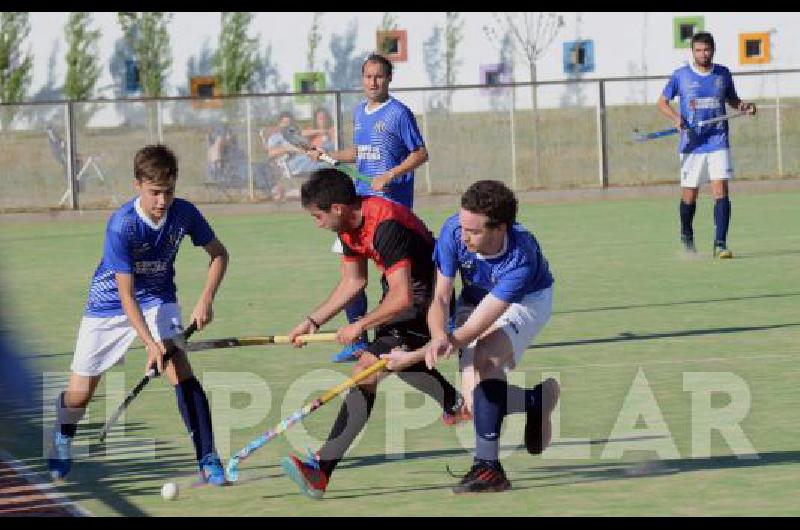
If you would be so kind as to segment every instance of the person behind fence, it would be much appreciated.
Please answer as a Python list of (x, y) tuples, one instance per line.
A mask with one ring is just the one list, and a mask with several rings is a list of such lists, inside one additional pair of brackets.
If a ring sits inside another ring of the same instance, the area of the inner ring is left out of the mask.
[(321, 151), (332, 151), (335, 147), (334, 141), (336, 133), (332, 117), (329, 111), (323, 107), (318, 107), (314, 112), (311, 127), (302, 130), (302, 134), (307, 137), (310, 143), (317, 149)]
[[(431, 336), (430, 342), (414, 352), (394, 350), (388, 355), (390, 369), (396, 370), (424, 359), (428, 368), (434, 368), (439, 357), (459, 352), (459, 365), (462, 376), (462, 391), (474, 420), (476, 446), (473, 466), (453, 489), (456, 494), (504, 491), (512, 487), (499, 460), (499, 440), (504, 416), (513, 413), (526, 413), (524, 441), (529, 454), (539, 454), (550, 444), (552, 433), (550, 416), (557, 402), (560, 391), (557, 380), (550, 378), (532, 388), (522, 388), (508, 383), (506, 373), (519, 364), (527, 348), (549, 320), (552, 312), (553, 277), (540, 245), (532, 233), (516, 221), (518, 204), (513, 192), (500, 181), (484, 180), (473, 183), (462, 195), (460, 212), (444, 221), (433, 255), (437, 270), (434, 295), (427, 318)], [(456, 304), (455, 330), (449, 331), (449, 309), (457, 273), (461, 276), (463, 287)]]
[[(692, 62), (674, 71), (658, 100), (658, 109), (672, 121), (681, 132), (679, 147), (682, 195), (679, 207), (681, 230), (681, 241), (686, 252), (690, 254), (696, 253), (692, 223), (696, 208), (699, 186), (705, 181), (710, 180), (715, 201), (714, 208), (715, 236), (713, 246), (713, 255), (721, 259), (733, 258), (733, 253), (727, 246), (727, 236), (731, 213), (728, 182), (733, 176), (729, 139), (729, 125), (727, 120), (699, 127), (698, 122), (726, 115), (726, 102), (732, 107), (750, 114), (757, 113), (754, 103), (745, 103), (738, 97), (730, 71), (724, 66), (712, 63), (715, 47), (713, 36), (705, 31), (694, 35), (691, 40)], [(680, 99), (680, 111), (676, 112), (668, 103), (677, 95)]]
[(58, 395), (55, 406), (56, 417), (47, 464), (53, 478), (62, 480), (72, 468), (71, 445), (81, 420), (103, 374), (122, 359), (136, 336), (144, 343), (147, 357), (145, 372), (155, 363), (159, 373), (165, 373), (174, 388), (179, 411), (193, 444), (202, 479), (209, 484), (222, 485), (226, 483), (223, 467), (215, 449), (210, 411), (205, 392), (194, 375), (185, 352), (179, 349), (168, 362), (163, 360), (166, 350), (174, 346), (173, 339), (182, 333), (181, 312), (176, 295), (174, 263), (183, 237), (188, 235), (194, 245), (202, 247), (211, 258), (203, 290), (191, 313), (191, 320), (202, 330), (213, 318), (212, 304), (228, 265), (228, 253), (198, 209), (188, 201), (174, 197), (178, 171), (176, 156), (168, 147), (159, 144), (142, 147), (134, 156), (134, 186), (138, 195), (112, 214), (106, 226), (103, 256), (92, 278), (73, 357), (67, 389)]
[[(363, 196), (378, 195), (413, 209), (414, 171), (429, 159), (428, 152), (414, 116), (408, 107), (389, 94), (389, 85), (392, 80), (393, 64), (380, 54), (370, 54), (362, 65), (362, 85), (366, 99), (358, 104), (353, 111), (353, 144), (346, 149), (327, 153), (341, 162), (355, 162), (360, 173), (371, 178), (371, 183), (359, 181), (356, 186), (357, 192)], [(362, 292), (346, 309), (347, 319), (353, 323), (365, 314), (368, 303), (366, 294)], [(356, 352), (366, 346), (367, 336), (345, 348), (333, 357), (334, 362), (352, 362), (356, 360)], [(309, 151), (309, 157), (318, 158), (320, 150)], [(342, 252), (337, 239), (334, 243), (333, 252)]]
[(303, 174), (309, 173), (319, 168), (324, 165), (305, 156), (304, 151), (288, 142), (281, 133), (280, 129), (296, 124), (293, 114), (288, 111), (284, 111), (279, 114), (277, 125), (277, 130), (268, 137), (266, 144), (267, 154), (285, 173), (287, 177), (294, 177)]

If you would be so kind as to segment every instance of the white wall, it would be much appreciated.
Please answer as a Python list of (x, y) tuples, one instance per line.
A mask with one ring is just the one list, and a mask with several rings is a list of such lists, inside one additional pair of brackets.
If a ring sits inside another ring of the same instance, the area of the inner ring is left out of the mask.
[[(584, 75), (588, 78), (636, 75), (666, 75), (689, 57), (689, 50), (673, 48), (672, 23), (674, 16), (704, 15), (706, 29), (714, 34), (717, 44), (716, 62), (727, 65), (734, 71), (742, 71), (800, 67), (800, 39), (795, 37), (800, 27), (800, 13), (563, 13), (565, 25), (539, 64), (539, 80), (565, 80), (562, 70), (562, 43), (577, 38), (594, 39), (596, 71)], [(274, 62), (280, 70), (282, 81), (292, 87), (293, 73), (306, 69), (307, 35), (314, 13), (257, 13), (251, 28), (252, 36), (260, 35), (262, 48), (271, 42)], [(181, 12), (175, 14), (171, 24), (172, 36), (173, 67), (169, 77), (167, 95), (178, 95), (178, 87), (187, 88), (186, 62), (192, 55), (198, 55), (206, 38), (212, 49), (216, 47), (220, 24), (220, 12)], [(68, 13), (30, 13), (32, 30), (29, 44), (35, 58), (31, 96), (47, 84), (50, 58), (55, 45), (59, 47), (54, 74), (57, 87), (63, 84), (66, 68), (64, 62), (66, 47), (63, 34)], [(444, 25), (445, 17), (443, 13), (396, 13), (399, 28), (408, 30), (409, 61), (397, 64), (392, 87), (429, 86), (423, 60), (423, 43), (431, 34), (434, 24)], [(458, 75), (458, 84), (478, 84), (480, 64), (500, 62), (498, 50), (485, 37), (481, 27), (492, 19), (489, 13), (470, 12), (461, 14), (464, 21), (464, 39), (459, 48), (459, 58), (462, 62)], [(358, 20), (357, 51), (363, 53), (375, 49), (375, 32), (383, 16), (382, 12), (356, 13), (324, 13), (321, 20), (323, 39), (318, 48), (317, 69), (321, 70), (325, 60), (332, 60), (329, 48), (331, 33), (343, 33), (351, 20)], [(109, 66), (115, 43), (122, 36), (114, 12), (94, 13), (94, 25), (102, 30), (100, 48), (103, 58), (103, 70), (98, 85), (98, 96), (113, 97), (113, 82)], [(769, 65), (738, 65), (738, 33), (773, 30), (773, 59)], [(517, 63), (515, 81), (529, 80), (526, 65)], [(649, 82), (647, 92), (657, 94), (661, 87)], [(793, 87), (781, 87), (784, 94)], [(633, 93), (633, 89), (625, 87), (626, 93)]]

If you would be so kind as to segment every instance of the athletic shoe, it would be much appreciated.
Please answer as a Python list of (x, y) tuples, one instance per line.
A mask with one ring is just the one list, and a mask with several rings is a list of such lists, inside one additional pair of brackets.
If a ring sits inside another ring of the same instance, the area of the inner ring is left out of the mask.
[(729, 259), (733, 258), (733, 253), (727, 247), (726, 243), (723, 241), (715, 241), (714, 245), (714, 249), (713, 253), (714, 257), (721, 259)]
[(507, 478), (503, 469), (499, 462), (492, 463), (495, 465), (490, 465), (486, 462), (481, 460), (476, 460), (472, 467), (456, 486), (452, 490), (454, 494), (473, 493), (500, 492), (511, 489), (511, 483)]
[(340, 363), (355, 362), (359, 359), (355, 354), (367, 348), (368, 344), (362, 341), (359, 341), (346, 346), (339, 352), (331, 358), (332, 362)]
[(534, 387), (534, 406), (532, 410), (527, 412), (524, 439), (526, 448), (530, 454), (539, 454), (550, 445), (552, 437), (552, 426), (550, 417), (559, 399), (560, 389), (557, 380), (549, 378)]
[(224, 468), (217, 454), (212, 452), (204, 456), (199, 463), (201, 476), (206, 483), (217, 486), (223, 486), (227, 484)]
[(459, 393), (453, 406), (442, 413), (442, 421), (445, 426), (453, 426), (459, 423), (472, 420), (472, 415), (466, 408), (463, 396)]
[(692, 236), (681, 235), (681, 242), (683, 246), (686, 253), (696, 254), (697, 250)]
[(294, 455), (290, 455), (281, 459), (281, 466), (286, 474), (300, 489), (302, 493), (311, 498), (317, 500), (322, 499), (327, 486), (328, 479), (324, 472), (317, 467), (307, 464)]
[(48, 467), (51, 477), (55, 480), (64, 479), (71, 469), (72, 462), (71, 453), (71, 449), (72, 437), (63, 435), (56, 426), (48, 457)]
[(319, 463), (320, 459), (320, 455), (318, 451), (313, 451), (309, 446), (307, 449), (306, 459), (302, 462), (306, 465), (318, 469), (320, 469)]

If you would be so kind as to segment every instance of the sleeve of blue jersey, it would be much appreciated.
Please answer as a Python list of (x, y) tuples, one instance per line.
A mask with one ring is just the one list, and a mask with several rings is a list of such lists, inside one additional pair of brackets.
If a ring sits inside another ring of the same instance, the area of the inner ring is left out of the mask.
[(497, 281), (496, 285), (491, 290), (492, 295), (501, 300), (510, 303), (516, 303), (521, 301), (524, 297), (527, 284), (530, 277), (533, 271), (530, 264), (518, 266), (502, 275)]
[(414, 116), (408, 107), (403, 106), (403, 111), (399, 116), (398, 130), (402, 139), (409, 151), (415, 151), (424, 145), (424, 141), (420, 132)]
[(106, 265), (115, 272), (130, 274), (133, 272), (133, 258), (128, 239), (123, 235), (126, 231), (125, 226), (114, 222), (112, 217), (107, 226), (104, 247), (104, 261)]
[(196, 206), (187, 201), (187, 204), (191, 212), (191, 221), (188, 233), (192, 241), (195, 246), (206, 246), (216, 237), (208, 222)]
[[(458, 268), (458, 250), (456, 238), (457, 236), (458, 220), (455, 216), (445, 221), (434, 248), (433, 259), (440, 273), (449, 278), (455, 278)], [(455, 223), (452, 221), (455, 217)]]
[(737, 94), (735, 88), (734, 82), (730, 72), (726, 67), (725, 71), (726, 91), (726, 101), (739, 101), (740, 99)]
[(678, 91), (678, 82), (677, 71), (672, 74), (665, 87), (662, 93), (666, 100), (671, 100), (677, 95)]

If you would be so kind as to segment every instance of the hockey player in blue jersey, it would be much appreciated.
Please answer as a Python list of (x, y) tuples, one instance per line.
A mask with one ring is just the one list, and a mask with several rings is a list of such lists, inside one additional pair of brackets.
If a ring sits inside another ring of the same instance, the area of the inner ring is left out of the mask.
[[(413, 208), (414, 180), (414, 170), (428, 160), (428, 153), (413, 114), (408, 107), (389, 94), (389, 85), (392, 79), (392, 63), (380, 54), (371, 54), (362, 65), (362, 82), (366, 99), (357, 105), (353, 114), (353, 145), (346, 149), (327, 153), (338, 161), (356, 163), (359, 173), (372, 178), (370, 183), (357, 181), (356, 192), (362, 196), (380, 196), (401, 204), (409, 208)], [(347, 320), (352, 324), (366, 313), (368, 302), (363, 292), (346, 307)], [(334, 360), (340, 362), (356, 361), (355, 353), (366, 348), (366, 336), (363, 340), (348, 346), (335, 356)], [(342, 252), (337, 239), (334, 245), (334, 252)], [(317, 159), (320, 152), (310, 151), (309, 155)]]
[[(679, 146), (682, 195), (679, 207), (681, 227), (681, 240), (687, 253), (696, 253), (692, 223), (695, 212), (699, 187), (704, 182), (710, 180), (715, 201), (714, 212), (715, 236), (712, 255), (721, 259), (733, 258), (733, 254), (727, 246), (727, 234), (731, 215), (728, 182), (733, 176), (729, 139), (729, 126), (726, 120), (700, 127), (696, 126), (701, 121), (726, 115), (725, 104), (753, 115), (757, 110), (753, 103), (746, 103), (739, 99), (729, 70), (724, 66), (712, 63), (715, 47), (712, 35), (706, 32), (694, 34), (691, 40), (693, 62), (674, 71), (658, 101), (659, 110), (673, 121), (681, 133)], [(676, 112), (668, 103), (677, 95), (680, 99), (680, 111)]]
[(145, 372), (155, 362), (159, 373), (165, 373), (175, 390), (179, 411), (192, 440), (203, 481), (220, 486), (225, 483), (224, 470), (215, 449), (209, 406), (204, 390), (193, 374), (186, 354), (180, 350), (165, 364), (163, 356), (182, 331), (181, 312), (176, 295), (174, 262), (181, 242), (187, 234), (194, 245), (203, 247), (211, 259), (204, 288), (190, 316), (200, 330), (213, 320), (212, 303), (224, 276), (228, 262), (228, 253), (198, 209), (192, 203), (174, 196), (178, 171), (176, 156), (165, 145), (148, 145), (137, 152), (134, 158), (134, 187), (139, 195), (114, 212), (107, 223), (103, 255), (92, 279), (72, 361), (68, 388), (57, 397), (56, 416), (48, 458), (49, 469), (53, 478), (62, 478), (72, 469), (71, 446), (80, 420), (104, 372), (121, 361), (137, 335), (144, 345), (147, 353)]
[[(548, 264), (535, 237), (516, 221), (517, 201), (512, 191), (500, 181), (484, 180), (473, 183), (462, 195), (460, 212), (446, 220), (437, 239), (433, 257), (437, 270), (434, 294), (427, 318), (431, 339), (427, 345), (413, 352), (394, 350), (387, 356), (390, 370), (400, 370), (424, 358), (429, 369), (434, 367), (439, 357), (459, 352), (459, 365), (462, 376), (462, 392), (473, 415), (477, 447), (472, 468), (453, 489), (456, 494), (504, 491), (511, 486), (499, 461), (499, 438), (504, 416), (513, 413), (526, 413), (525, 444), (530, 454), (539, 454), (549, 445), (552, 435), (551, 416), (561, 391), (556, 380), (551, 378), (529, 389), (508, 384), (506, 373), (519, 363), (526, 349), (549, 320), (552, 312), (553, 279)], [(455, 330), (448, 329), (448, 318), (455, 278), (460, 273), (463, 286), (455, 306)]]

